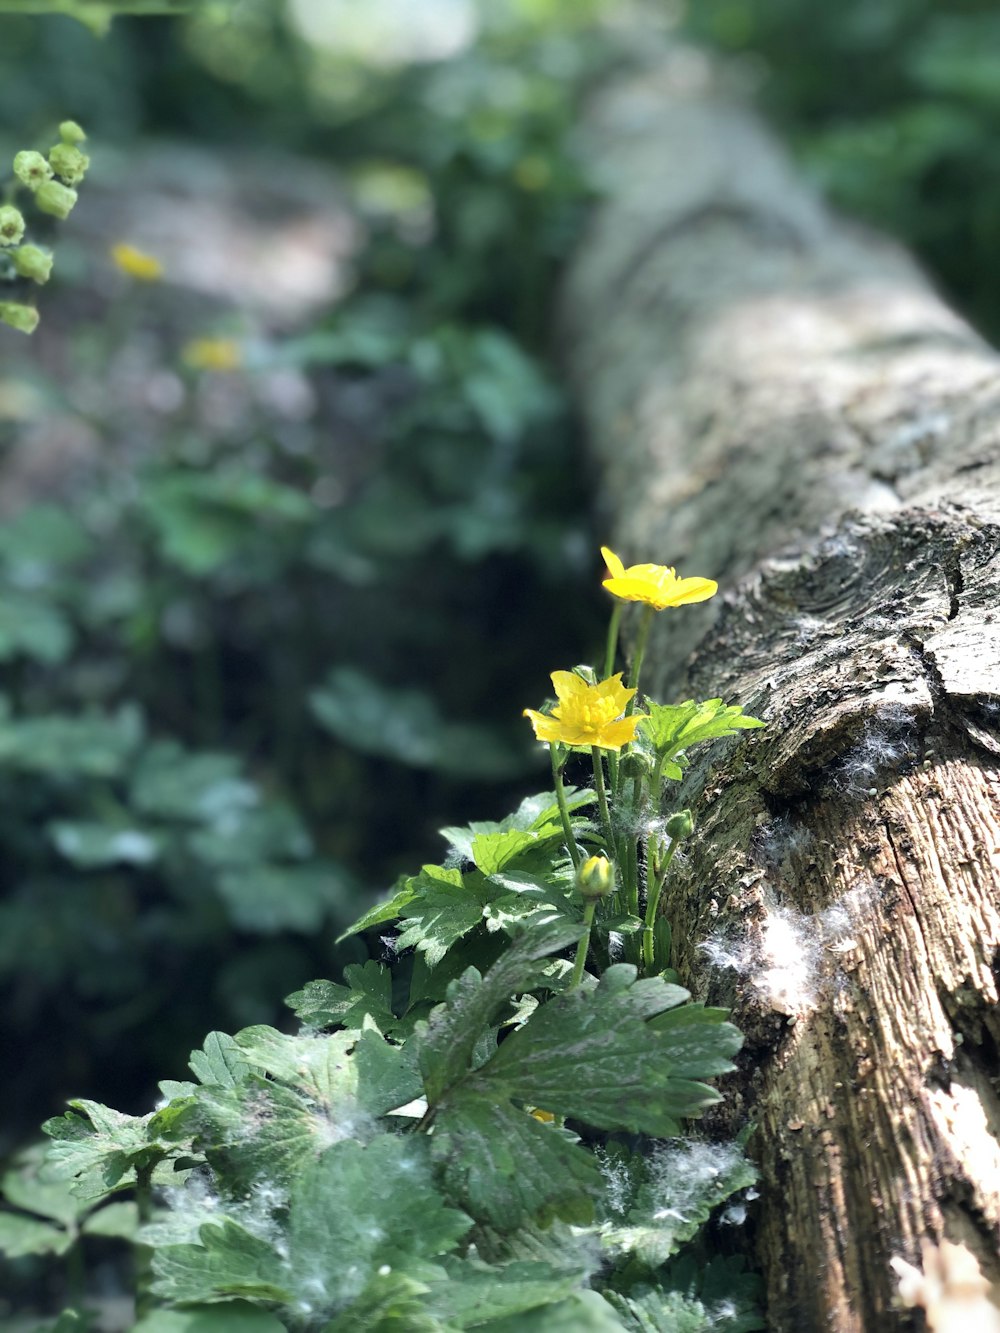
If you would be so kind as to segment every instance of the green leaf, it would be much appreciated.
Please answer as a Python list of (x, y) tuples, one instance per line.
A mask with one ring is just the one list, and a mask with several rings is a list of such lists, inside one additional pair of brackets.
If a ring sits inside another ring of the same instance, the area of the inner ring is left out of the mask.
[(719, 1100), (719, 1093), (697, 1080), (732, 1068), (729, 1058), (739, 1048), (742, 1039), (735, 1027), (722, 1023), (704, 1028), (704, 1039), (694, 1055), (686, 1042), (673, 1042), (670, 1026), (660, 1033), (649, 1020), (680, 1005), (689, 993), (656, 977), (637, 980), (635, 967), (621, 964), (608, 968), (597, 987), (564, 992), (539, 1007), (524, 1026), (511, 1033), (493, 1058), (468, 1078), (467, 1086), (497, 1098), (508, 1097), (607, 1129), (618, 1129), (664, 1137), (679, 1135), (681, 1119), (694, 1116)]
[(47, 600), (36, 591), (5, 587), (0, 589), (0, 662), (7, 662), (21, 656), (50, 665), (64, 661), (72, 648), (75, 636), (69, 620), (52, 602)]
[(493, 1267), (469, 1258), (446, 1257), (442, 1264), (447, 1274), (447, 1282), (429, 1283), (429, 1299), (434, 1310), (449, 1328), (493, 1327), (494, 1321), (508, 1319), (542, 1307), (549, 1307), (572, 1293), (583, 1281), (583, 1273), (560, 1271), (548, 1263), (517, 1261)]
[(591, 1200), (601, 1188), (601, 1175), (594, 1157), (579, 1146), (577, 1136), (554, 1124), (544, 1123), (511, 1104), (460, 1090), (444, 1102), (435, 1121), (432, 1150), (448, 1194), (470, 1215), (501, 1230), (513, 1230), (529, 1219), (559, 1217), (579, 1224), (591, 1220)]
[(330, 1107), (355, 1096), (357, 1089), (357, 1073), (348, 1055), (356, 1040), (354, 1034), (343, 1032), (325, 1036), (293, 1035), (284, 1034), (268, 1026), (260, 1025), (245, 1029), (236, 1035), (235, 1042), (251, 1066), (296, 1089), (323, 1106)]
[(82, 1230), (85, 1234), (117, 1238), (132, 1241), (136, 1239), (139, 1225), (138, 1209), (136, 1203), (129, 1201), (119, 1201), (105, 1205), (89, 1215), (83, 1223)]
[(228, 1217), (216, 1223), (206, 1223), (199, 1229), (199, 1244), (167, 1245), (156, 1249), (153, 1262), (155, 1292), (177, 1303), (219, 1301), (236, 1297), (267, 1302), (289, 1303), (293, 1295), (284, 1284), (290, 1277), (287, 1265), (267, 1242), (252, 1234)]
[[(447, 827), (441, 830), (454, 852), (465, 861), (475, 861), (473, 845), (477, 838), (509, 832), (531, 832), (540, 837), (563, 836), (558, 806), (552, 793), (546, 792), (524, 798), (515, 812), (498, 822), (486, 821), (476, 822), (464, 827)], [(566, 788), (567, 806), (571, 813), (593, 802), (596, 796), (593, 792)]]
[(563, 1301), (526, 1312), (515, 1317), (505, 1317), (480, 1325), (486, 1333), (622, 1333), (624, 1326), (601, 1295), (593, 1291), (578, 1291)]
[(657, 1272), (657, 1285), (631, 1288), (627, 1295), (605, 1290), (604, 1297), (622, 1320), (622, 1327), (633, 1333), (748, 1333), (767, 1328), (759, 1308), (761, 1282), (755, 1275), (747, 1273), (741, 1256), (715, 1258), (702, 1268), (689, 1258), (679, 1258)]
[(105, 715), (94, 713), (76, 717), (56, 714), (30, 718), (14, 718), (0, 715), (0, 765), (27, 772), (55, 775), (61, 779), (77, 775), (94, 778), (113, 778), (121, 775), (142, 737), (143, 726), (140, 714), (132, 706), (123, 706), (115, 714)]
[(94, 543), (78, 520), (65, 509), (51, 503), (39, 503), (27, 507), (0, 523), (0, 560), (24, 579), (27, 574), (39, 574), (64, 566), (78, 563), (88, 555)]
[(287, 997), (285, 1002), (306, 1026), (316, 1028), (338, 1026), (349, 1028), (360, 1028), (365, 1017), (370, 1017), (384, 1034), (398, 1026), (398, 1020), (392, 1009), (392, 972), (372, 959), (362, 965), (350, 964), (344, 970), (345, 986), (324, 980), (310, 981), (303, 989)]
[(135, 1183), (137, 1169), (148, 1170), (178, 1151), (178, 1123), (185, 1114), (185, 1106), (173, 1107), (141, 1117), (128, 1116), (92, 1101), (74, 1099), (69, 1103), (72, 1109), (63, 1116), (47, 1121), (42, 1127), (53, 1141), (46, 1156), (45, 1173), (48, 1178), (74, 1181), (73, 1191), (80, 1198), (96, 1200)]
[(414, 1052), (409, 1046), (399, 1047), (388, 1042), (372, 1028), (360, 1033), (353, 1055), (358, 1078), (357, 1094), (360, 1105), (372, 1115), (382, 1116), (415, 1100), (422, 1093), (422, 1083)]
[(456, 722), (444, 716), (430, 695), (420, 690), (382, 687), (363, 672), (345, 666), (332, 669), (322, 687), (311, 691), (309, 704), (316, 719), (337, 738), (358, 751), (387, 757), (409, 766), (459, 774), (464, 780), (479, 779), (499, 780), (524, 770), (524, 754), (511, 748), (491, 729), (477, 724)]
[[(425, 867), (425, 873), (421, 878), (421, 891), (402, 909), (400, 926), (401, 932), (396, 942), (397, 949), (416, 947), (424, 956), (429, 966), (435, 966), (455, 943), (482, 922), (485, 908), (498, 891), (480, 876)], [(458, 884), (454, 882), (452, 876), (457, 876)]]
[(214, 1301), (234, 1296), (295, 1306), (298, 1315), (332, 1313), (357, 1299), (385, 1266), (394, 1273), (419, 1277), (428, 1272), (427, 1261), (450, 1250), (468, 1231), (471, 1220), (445, 1204), (435, 1189), (425, 1141), (381, 1134), (365, 1146), (349, 1139), (333, 1145), (295, 1181), (288, 1203), (287, 1248), (282, 1255), (230, 1219), (200, 1228), (200, 1243), (161, 1246), (154, 1257), (155, 1292), (173, 1302)]
[(323, 1327), (322, 1333), (450, 1333), (428, 1309), (426, 1300), (427, 1284), (397, 1273), (377, 1273), (349, 1308), (336, 1316)]
[(648, 1154), (609, 1167), (617, 1181), (628, 1179), (631, 1198), (623, 1201), (618, 1216), (605, 1222), (601, 1228), (602, 1245), (617, 1257), (631, 1256), (650, 1271), (658, 1268), (688, 1240), (694, 1237), (713, 1210), (737, 1191), (751, 1186), (757, 1178), (757, 1171), (734, 1142), (717, 1144), (685, 1140), (653, 1147)]
[[(366, 912), (338, 937), (338, 943), (355, 934), (397, 921), (404, 908), (418, 896), (420, 890), (416, 887), (419, 876), (401, 876), (396, 885), (397, 892), (389, 899), (377, 904)], [(423, 871), (440, 870), (435, 866), (426, 866)], [(452, 872), (459, 875), (460, 882), (460, 872)]]
[(149, 746), (142, 756), (132, 780), (131, 805), (140, 812), (168, 819), (203, 824), (216, 824), (236, 818), (244, 811), (258, 805), (260, 797), (256, 787), (242, 778), (240, 760), (233, 755), (213, 752), (191, 753), (175, 741), (159, 741)]
[(126, 824), (119, 827), (84, 821), (54, 821), (47, 826), (47, 831), (56, 849), (68, 860), (81, 869), (90, 869), (115, 865), (147, 865), (158, 860), (162, 846), (158, 838), (143, 830)]
[[(763, 727), (765, 723), (755, 718), (743, 715), (741, 706), (725, 706), (720, 698), (701, 702), (691, 700), (672, 706), (649, 702), (647, 715), (639, 724), (640, 731), (658, 753), (670, 758), (694, 744), (734, 734), (741, 730)], [(676, 777), (681, 775), (669, 771), (668, 776)]]
[(217, 1305), (189, 1308), (185, 1310), (156, 1310), (139, 1319), (133, 1326), (132, 1333), (285, 1333), (285, 1326), (275, 1316), (243, 1302), (228, 1301)]
[(341, 916), (341, 910), (350, 897), (350, 884), (340, 868), (328, 863), (315, 863), (307, 865), (251, 865), (221, 874), (215, 882), (233, 925), (240, 929), (261, 934), (272, 934), (287, 930), (309, 933), (317, 932), (330, 915)]
[(42, 1177), (47, 1144), (37, 1144), (18, 1155), (0, 1182), (0, 1190), (6, 1202), (18, 1209), (59, 1222), (72, 1229), (87, 1206), (72, 1191), (66, 1180), (47, 1180)]
[(175, 469), (158, 476), (146, 476), (139, 501), (152, 525), (165, 559), (192, 576), (211, 574), (241, 554), (258, 546), (264, 536), (275, 542), (283, 528), (296, 528), (315, 519), (316, 510), (306, 495), (254, 471), (181, 472)]
[[(477, 1042), (498, 1012), (515, 994), (532, 988), (539, 961), (577, 941), (580, 934), (580, 926), (557, 920), (538, 925), (513, 943), (483, 976), (472, 966), (448, 986), (446, 1004), (434, 1010), (428, 1023), (418, 1027), (416, 1036), (419, 1062), (429, 1103), (435, 1105), (449, 1086), (462, 1080), (469, 1072)], [(522, 1100), (551, 1109), (544, 1100), (527, 1097)]]
[(245, 1081), (251, 1071), (243, 1051), (232, 1036), (221, 1032), (210, 1032), (206, 1038), (202, 1048), (192, 1053), (188, 1064), (201, 1083), (205, 1085), (232, 1088)]
[(0, 1210), (0, 1252), (11, 1259), (32, 1255), (47, 1254), (61, 1255), (73, 1244), (74, 1237), (63, 1228), (35, 1218)]

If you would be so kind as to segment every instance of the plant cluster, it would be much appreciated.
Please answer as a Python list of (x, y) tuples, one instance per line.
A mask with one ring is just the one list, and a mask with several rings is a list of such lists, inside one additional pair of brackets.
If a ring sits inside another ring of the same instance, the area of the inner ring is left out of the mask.
[[(89, 158), (80, 146), (87, 136), (75, 121), (64, 121), (59, 127), (59, 142), (50, 149), (47, 156), (33, 150), (20, 150), (13, 159), (13, 179), (3, 193), (4, 202), (0, 204), (0, 282), (45, 284), (51, 275), (53, 260), (51, 251), (25, 240), (26, 223), (23, 213), (12, 201), (21, 192), (28, 192), (36, 212), (65, 221), (77, 202), (78, 195), (75, 187), (81, 183), (89, 165)], [(2, 300), (0, 304), (0, 322), (27, 334), (33, 333), (39, 321), (38, 309), (19, 300)]]
[[(659, 1330), (663, 1333), (761, 1329), (752, 1276), (696, 1239), (716, 1206), (753, 1186), (755, 1173), (736, 1145), (697, 1141), (685, 1126), (720, 1098), (705, 1080), (729, 1071), (742, 1039), (724, 1012), (693, 1001), (670, 969), (670, 934), (658, 910), (671, 860), (694, 826), (690, 810), (661, 811), (665, 786), (681, 778), (689, 747), (762, 725), (719, 700), (662, 706), (640, 695), (641, 645), (656, 612), (712, 597), (716, 585), (649, 564), (626, 568), (608, 551), (609, 591), (644, 608), (627, 687), (620, 672), (599, 680), (590, 668), (552, 673), (558, 703), (525, 713), (550, 751), (555, 791), (526, 799), (507, 820), (445, 830), (450, 856), (401, 881), (392, 899), (361, 916), (349, 933), (366, 933), (382, 955), (346, 969), (342, 982), (315, 981), (288, 998), (302, 1025), (296, 1036), (256, 1025), (231, 1036), (214, 1032), (190, 1058), (194, 1082), (165, 1081), (157, 1110), (137, 1118), (82, 1099), (45, 1127), (51, 1142), (40, 1171), (29, 1159), (8, 1175), (0, 1238), (8, 1252), (65, 1254), (83, 1234), (130, 1235), (135, 1245), (139, 1333), (285, 1329), (311, 1333), (406, 1330)], [(577, 759), (590, 760), (594, 789), (567, 787), (566, 770)], [(613, 667), (622, 602), (617, 602), (606, 655)], [(65, 1313), (56, 1329), (86, 1327), (82, 1309)]]

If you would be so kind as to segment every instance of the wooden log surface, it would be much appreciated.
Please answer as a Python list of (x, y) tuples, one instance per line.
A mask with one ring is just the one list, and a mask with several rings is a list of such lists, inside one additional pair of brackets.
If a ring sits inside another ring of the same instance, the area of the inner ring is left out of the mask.
[(697, 994), (731, 1005), (748, 1038), (739, 1073), (724, 1086), (730, 1129), (752, 1122), (763, 1193), (748, 1235), (766, 1277), (769, 1327), (777, 1333), (945, 1328), (961, 1282), (932, 1278), (939, 1257), (960, 1254), (976, 1292), (964, 1329), (990, 1328), (1000, 1283), (1000, 598), (1000, 358), (945, 303), (898, 246), (832, 214), (805, 185), (751, 108), (694, 54), (678, 50), (622, 75), (594, 99), (581, 142), (604, 193), (567, 281), (559, 326), (589, 436), (608, 541), (628, 562), (652, 560), (720, 580), (726, 594), (703, 607), (664, 612), (655, 623), (645, 687), (658, 699), (721, 696), (767, 719), (768, 729), (740, 742), (720, 768), (694, 764), (685, 790), (700, 827), (667, 901), (682, 973)]

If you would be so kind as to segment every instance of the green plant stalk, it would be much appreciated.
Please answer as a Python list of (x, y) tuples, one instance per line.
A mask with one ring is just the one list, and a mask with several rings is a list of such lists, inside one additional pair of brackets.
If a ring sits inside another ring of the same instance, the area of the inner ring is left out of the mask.
[[(151, 1288), (153, 1250), (145, 1244), (137, 1243), (133, 1245), (133, 1255), (135, 1290), (135, 1313), (138, 1318), (150, 1312), (154, 1306)], [(152, 1182), (153, 1166), (136, 1167), (135, 1199), (140, 1227), (149, 1222), (152, 1216)]]
[(651, 970), (654, 964), (654, 928), (659, 902), (669, 869), (680, 840), (671, 839), (671, 844), (648, 892), (642, 942), (644, 970)]
[[(643, 618), (640, 625), (628, 683), (628, 687), (637, 691), (643, 661), (653, 619), (656, 613), (655, 608), (648, 606), (644, 608)], [(626, 707), (626, 715), (630, 715), (634, 709), (636, 696), (635, 694)]]
[(561, 765), (557, 757), (556, 746), (549, 744), (555, 794), (570, 856), (575, 868), (578, 869), (582, 863), (582, 856), (573, 831), (561, 776)]
[[(613, 608), (609, 624), (603, 678), (607, 679), (613, 675), (618, 643), (620, 626), (623, 609), (623, 604), (617, 600)], [(610, 782), (613, 793), (617, 794), (619, 783), (619, 756), (617, 752), (611, 752), (608, 757)]]
[(584, 931), (578, 944), (571, 978), (568, 989), (572, 990), (580, 985), (589, 948), (591, 933), (597, 902), (592, 899), (586, 903), (583, 920)]
[(610, 677), (614, 672), (614, 666), (617, 653), (618, 638), (623, 609), (623, 603), (616, 601), (609, 624), (604, 669), (604, 679)]
[(603, 833), (607, 849), (610, 854), (616, 855), (616, 848), (612, 828), (606, 790), (601, 752), (599, 747), (593, 746), (592, 753), (596, 789)]

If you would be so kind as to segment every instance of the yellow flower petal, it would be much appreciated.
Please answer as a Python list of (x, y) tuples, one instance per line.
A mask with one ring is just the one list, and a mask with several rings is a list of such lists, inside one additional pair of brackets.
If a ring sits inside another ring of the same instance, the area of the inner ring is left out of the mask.
[(527, 708), (524, 713), (532, 722), (536, 738), (550, 744), (561, 744), (573, 747), (619, 750), (634, 739), (636, 727), (642, 715), (638, 714), (625, 718), (621, 716), (636, 692), (622, 685), (620, 673), (592, 686), (570, 672), (553, 672), (552, 677), (559, 701), (548, 715)]
[(194, 339), (186, 344), (182, 350), (182, 360), (193, 369), (221, 372), (232, 372), (242, 365), (243, 353), (240, 345), (236, 340), (218, 337)]
[(158, 259), (126, 243), (117, 243), (110, 248), (111, 259), (121, 272), (139, 281), (154, 282), (161, 280), (164, 273), (164, 266)]
[(623, 563), (617, 555), (607, 547), (602, 547), (601, 552), (606, 564), (609, 573), (612, 578), (620, 578), (624, 576), (625, 570)]
[(701, 602), (713, 597), (719, 588), (715, 581), (699, 577), (679, 578), (674, 568), (646, 563), (625, 568), (619, 558), (607, 548), (601, 549), (611, 576), (603, 581), (603, 586), (619, 599), (641, 602), (658, 610)]

